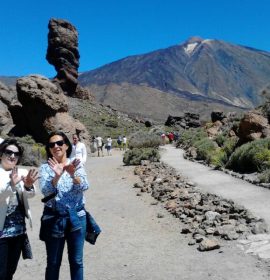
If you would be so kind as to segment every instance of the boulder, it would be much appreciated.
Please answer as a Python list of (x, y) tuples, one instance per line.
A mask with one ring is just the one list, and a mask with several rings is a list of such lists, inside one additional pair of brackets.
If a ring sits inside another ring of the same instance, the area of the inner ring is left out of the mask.
[(224, 112), (220, 111), (213, 111), (211, 114), (211, 120), (213, 123), (217, 121), (221, 121), (225, 118), (227, 117), (225, 116)]
[(240, 142), (245, 142), (265, 137), (263, 132), (269, 130), (269, 126), (268, 121), (263, 115), (256, 111), (251, 111), (247, 113), (246, 113), (242, 119), (241, 119), (238, 130), (237, 135), (239, 138)]
[(37, 142), (46, 143), (49, 132), (56, 130), (60, 130), (66, 133), (69, 137), (76, 132), (81, 132), (80, 136), (88, 142), (89, 140), (89, 136), (85, 127), (78, 121), (69, 116), (68, 111), (68, 102), (66, 97), (62, 91), (53, 83), (48, 79), (39, 75), (31, 75), (27, 77), (19, 78), (16, 85), (18, 94), (18, 99), (21, 105), (17, 105), (13, 111), (16, 127), (14, 131), (18, 134), (30, 134)]

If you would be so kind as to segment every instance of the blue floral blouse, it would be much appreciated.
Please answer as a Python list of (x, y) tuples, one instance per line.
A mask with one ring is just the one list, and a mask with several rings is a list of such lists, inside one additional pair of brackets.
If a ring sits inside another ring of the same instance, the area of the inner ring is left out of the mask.
[(79, 177), (82, 183), (78, 184), (74, 184), (72, 179), (69, 174), (65, 171), (60, 178), (55, 188), (52, 184), (52, 180), (56, 174), (54, 172), (47, 163), (41, 165), (39, 173), (40, 174), (39, 185), (42, 193), (45, 197), (54, 193), (57, 193), (54, 199), (52, 199), (45, 203), (45, 205), (52, 208), (53, 206), (58, 211), (65, 211), (71, 208), (74, 209), (82, 207), (85, 203), (85, 199), (83, 193), (83, 192), (89, 188), (89, 184), (87, 179), (87, 175), (83, 167), (79, 166), (75, 173), (75, 177)]

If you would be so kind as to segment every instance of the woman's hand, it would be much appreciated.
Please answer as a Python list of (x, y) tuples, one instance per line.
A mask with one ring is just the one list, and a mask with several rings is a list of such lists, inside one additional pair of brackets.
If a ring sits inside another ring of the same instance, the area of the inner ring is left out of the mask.
[(14, 188), (22, 179), (22, 177), (18, 175), (18, 167), (17, 166), (13, 167), (13, 168), (10, 175), (10, 183), (12, 188)]
[(52, 178), (52, 183), (54, 187), (56, 187), (58, 182), (58, 181), (63, 173), (64, 171), (64, 165), (62, 163), (58, 163), (58, 161), (53, 157), (54, 158), (49, 158), (48, 160), (48, 164), (55, 173), (55, 175), (53, 179)]
[(55, 173), (55, 174), (57, 177), (61, 177), (62, 173), (63, 175), (64, 169), (64, 165), (62, 163), (58, 163), (58, 161), (53, 157), (48, 159), (48, 163), (51, 168)]
[(22, 176), (22, 179), (24, 183), (25, 188), (31, 188), (36, 180), (38, 179), (38, 171), (34, 169), (30, 169), (26, 177)]
[(64, 170), (68, 172), (71, 177), (74, 177), (75, 172), (80, 163), (80, 159), (74, 159), (70, 164), (65, 166), (64, 169)]

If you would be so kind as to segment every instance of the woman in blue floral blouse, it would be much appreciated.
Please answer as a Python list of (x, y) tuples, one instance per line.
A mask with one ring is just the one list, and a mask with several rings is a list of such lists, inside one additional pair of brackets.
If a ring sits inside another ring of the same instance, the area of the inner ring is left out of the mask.
[(72, 146), (66, 135), (62, 132), (57, 131), (50, 134), (46, 149), (48, 161), (40, 167), (40, 180), (39, 182), (42, 194), (44, 195), (43, 201), (45, 204), (44, 211), (41, 220), (40, 239), (45, 242), (47, 254), (47, 265), (45, 275), (45, 279), (50, 280), (55, 280), (59, 279), (59, 274), (62, 258), (65, 243), (67, 243), (71, 277), (72, 280), (83, 280), (83, 249), (86, 231), (86, 213), (84, 207), (85, 203), (84, 192), (89, 186), (84, 168), (80, 163), (80, 160), (76, 159), (71, 162), (69, 157), (72, 150)]

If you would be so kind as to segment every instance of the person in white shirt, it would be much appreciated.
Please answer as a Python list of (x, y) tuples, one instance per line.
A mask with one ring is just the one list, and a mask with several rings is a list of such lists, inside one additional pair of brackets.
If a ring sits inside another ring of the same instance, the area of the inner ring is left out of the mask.
[(101, 136), (97, 136), (95, 140), (96, 140), (98, 153), (98, 156), (99, 158), (101, 153), (103, 155), (101, 156), (105, 156), (103, 154), (103, 147), (104, 143), (103, 142), (103, 138)]
[(22, 168), (18, 168), (17, 164), (19, 163), (24, 151), (23, 147), (18, 143), (16, 139), (11, 138), (7, 138), (0, 144), (0, 158), (1, 162), (0, 169), (0, 175), (1, 179), (0, 188), (0, 279), (13, 279), (21, 254), (22, 254), (23, 258), (32, 258), (31, 248), (25, 244), (28, 243), (27, 230), (25, 220), (25, 216), (29, 221), (30, 227), (32, 227), (32, 222), (28, 199), (35, 195), (35, 188), (34, 183), (38, 178), (38, 172), (34, 169), (27, 170)]
[(112, 140), (110, 136), (107, 138), (106, 148), (107, 150), (107, 154), (108, 156), (112, 155), (111, 152), (112, 144)]
[(122, 143), (123, 147), (124, 152), (125, 151), (127, 147), (127, 140), (126, 136), (123, 136), (123, 140), (122, 138), (123, 142)]
[(70, 155), (71, 160), (76, 159), (80, 159), (81, 164), (84, 165), (85, 165), (87, 158), (87, 150), (85, 144), (80, 141), (80, 138), (78, 134), (73, 134), (72, 139), (73, 137), (73, 140), (71, 156)]

